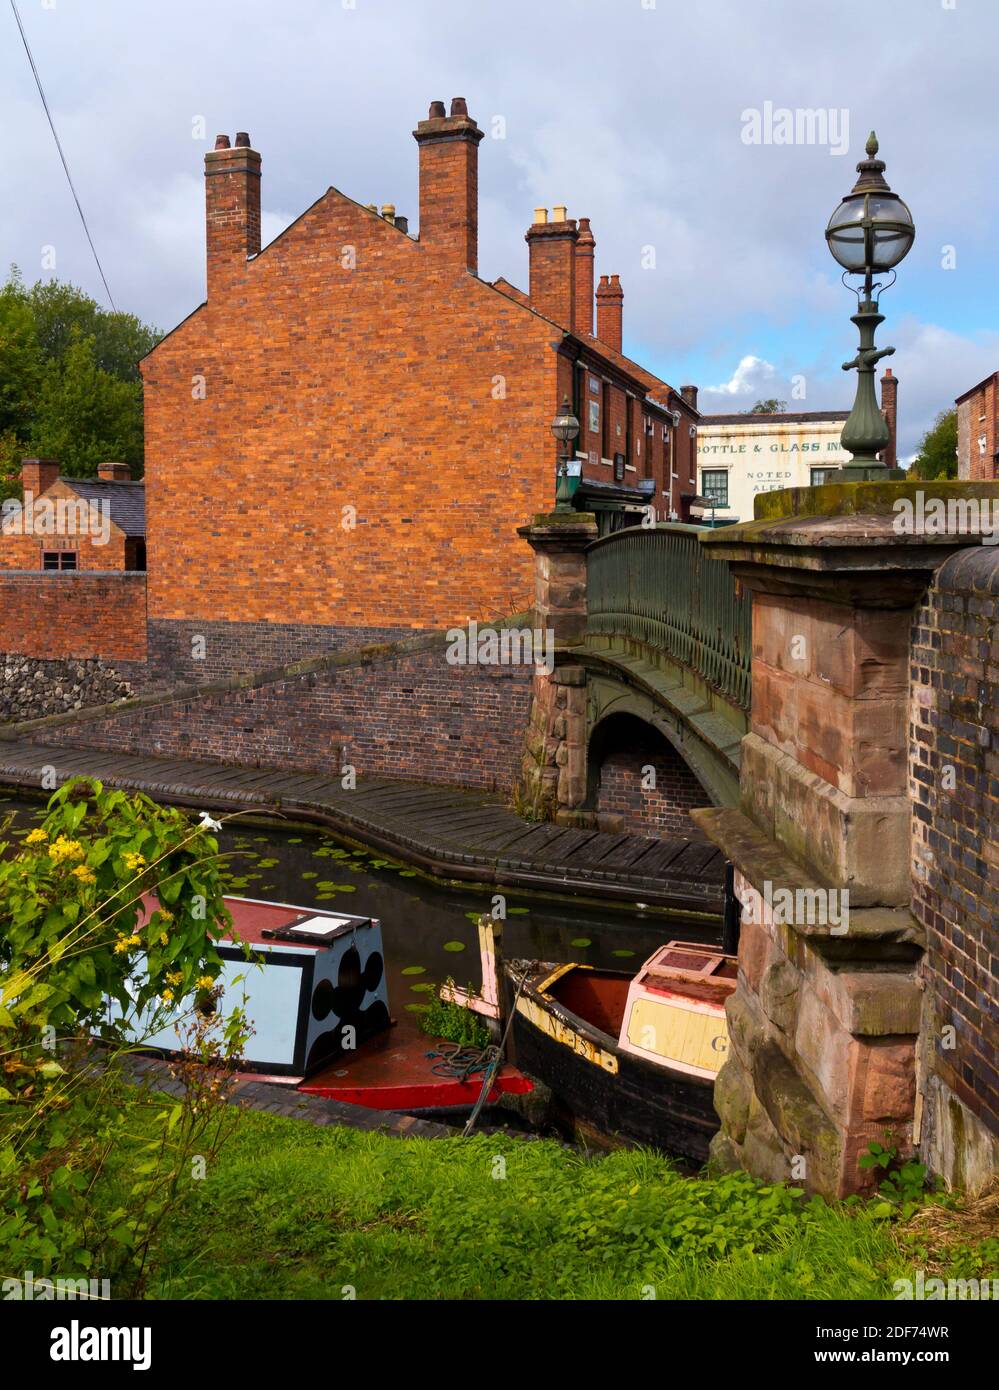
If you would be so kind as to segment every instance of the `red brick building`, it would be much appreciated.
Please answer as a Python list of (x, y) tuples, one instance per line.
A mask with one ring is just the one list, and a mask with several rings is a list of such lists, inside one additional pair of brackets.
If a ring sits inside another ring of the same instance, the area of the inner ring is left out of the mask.
[(999, 373), (997, 371), (957, 398), (958, 456), (958, 475), (960, 479), (979, 480), (992, 480), (999, 477)]
[(220, 138), (206, 158), (207, 300), (158, 344), (142, 365), (145, 387), (150, 643), (154, 663), (182, 678), (233, 670), (459, 621), (514, 613), (531, 605), (532, 558), (515, 530), (554, 501), (557, 450), (549, 425), (564, 394), (580, 419), (581, 495), (587, 506), (634, 505), (648, 497), (666, 517), (695, 486), (697, 411), (692, 387), (682, 395), (622, 354), (622, 287), (616, 274), (594, 283), (594, 237), (587, 220), (538, 209), (527, 234), (530, 263), (528, 291), (477, 274), (478, 128), (459, 97), (449, 111), (436, 101), (414, 132), (420, 160), (419, 235), (387, 203), (379, 213), (332, 187), (267, 247), (260, 248), (260, 157), (245, 134)]
[(141, 571), (146, 569), (144, 483), (133, 481), (127, 464), (119, 462), (100, 463), (97, 478), (76, 479), (61, 476), (59, 461), (47, 458), (22, 459), (22, 500), (9, 499), (0, 516), (0, 570), (59, 571)]

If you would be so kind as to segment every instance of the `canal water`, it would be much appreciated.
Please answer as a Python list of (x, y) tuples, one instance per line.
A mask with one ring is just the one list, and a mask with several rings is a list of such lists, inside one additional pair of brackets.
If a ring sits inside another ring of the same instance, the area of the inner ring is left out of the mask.
[[(494, 890), (453, 889), (428, 880), (401, 861), (353, 847), (324, 832), (295, 825), (255, 824), (242, 817), (224, 824), (217, 838), (226, 863), (225, 880), (227, 894), (379, 918), (382, 926), (390, 1009), (401, 1027), (417, 1027), (419, 1010), (431, 991), (447, 979), (479, 989), (481, 982), (476, 925), (480, 914), (491, 910)], [(504, 956), (556, 962), (580, 961), (606, 968), (634, 971), (667, 939), (714, 940), (703, 926), (649, 912), (588, 906), (570, 899), (550, 899), (505, 892), (507, 914), (503, 935)], [(0, 787), (0, 824), (12, 814), (10, 838), (16, 842), (45, 817), (44, 803), (8, 795)]]

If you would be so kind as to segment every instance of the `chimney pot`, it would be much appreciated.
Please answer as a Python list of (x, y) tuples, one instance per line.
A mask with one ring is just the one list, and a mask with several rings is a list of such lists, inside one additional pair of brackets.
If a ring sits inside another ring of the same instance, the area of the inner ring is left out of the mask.
[(555, 205), (552, 210), (552, 218), (553, 222), (560, 223), (566, 220), (567, 209), (566, 205)]
[(889, 443), (879, 456), (888, 468), (897, 468), (897, 403), (898, 381), (894, 376), (891, 368), (887, 366), (881, 379), (881, 407), (890, 435)]
[(386, 220), (390, 222), (395, 222), (395, 205), (389, 203), (381, 205), (381, 216)]
[(575, 301), (573, 327), (575, 332), (593, 336), (594, 299), (594, 270), (595, 240), (592, 234), (589, 218), (579, 218), (575, 257)]
[(228, 136), (217, 136), (215, 150), (205, 154), (206, 226), (208, 295), (210, 300), (215, 289), (223, 287), (244, 272), (248, 258), (257, 255), (261, 248), (260, 189), (260, 155), (249, 147), (249, 136), (243, 131), (236, 136), (237, 148), (231, 149)]
[(680, 387), (680, 394), (683, 401), (696, 410), (698, 397), (698, 386), (691, 384), (687, 384)]
[(35, 497), (42, 496), (60, 477), (60, 464), (57, 459), (44, 457), (23, 457), (21, 461), (21, 474), (22, 486), (25, 494), (30, 493)]
[(120, 482), (131, 482), (131, 471), (129, 465), (124, 462), (107, 461), (98, 464), (98, 478), (105, 481)]
[(548, 209), (545, 207), (539, 207), (534, 209), (534, 225), (547, 224), (548, 220)]
[(445, 118), (443, 102), (431, 103), (429, 120), (420, 123), (413, 133), (419, 147), (420, 175), (420, 243), (474, 274), (478, 272), (478, 145), (484, 135), (469, 115), (463, 97), (452, 100), (451, 119)]
[(618, 275), (602, 276), (596, 294), (597, 338), (618, 352), (622, 351), (623, 332), (622, 328), (623, 306), (623, 292)]

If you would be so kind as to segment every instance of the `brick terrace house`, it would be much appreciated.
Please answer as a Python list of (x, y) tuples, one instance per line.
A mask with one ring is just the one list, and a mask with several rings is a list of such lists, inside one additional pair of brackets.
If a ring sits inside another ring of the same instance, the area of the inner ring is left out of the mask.
[(958, 454), (958, 475), (960, 479), (977, 480), (991, 480), (999, 478), (999, 426), (999, 373), (997, 371), (957, 398)]
[[(665, 517), (695, 490), (696, 392), (676, 391), (622, 353), (622, 287), (616, 274), (594, 281), (595, 240), (587, 219), (569, 219), (565, 208), (537, 209), (528, 232), (529, 289), (479, 278), (477, 264), (478, 127), (458, 97), (447, 112), (438, 101), (414, 131), (420, 161), (419, 234), (387, 203), (380, 212), (331, 187), (263, 251), (260, 228), (260, 157), (245, 134), (219, 138), (206, 159), (207, 299), (144, 359), (149, 558), (149, 642), (154, 668), (182, 679), (244, 669), (429, 628), (520, 612), (532, 602), (532, 561), (515, 529), (554, 503), (556, 451), (549, 424), (565, 394), (580, 420), (581, 503), (592, 506), (654, 500)], [(196, 672), (190, 664), (191, 643), (202, 638), (206, 658)]]
[(75, 479), (61, 476), (59, 461), (45, 458), (22, 459), (23, 512), (9, 508), (0, 527), (0, 570), (49, 571), (144, 571), (146, 563), (144, 483), (132, 480), (128, 464), (117, 462), (100, 463), (97, 478)]

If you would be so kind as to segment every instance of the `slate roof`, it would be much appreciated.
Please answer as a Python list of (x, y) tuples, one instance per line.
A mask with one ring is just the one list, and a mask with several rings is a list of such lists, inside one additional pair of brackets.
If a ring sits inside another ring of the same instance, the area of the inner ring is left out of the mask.
[(144, 538), (146, 534), (144, 490), (144, 482), (113, 482), (94, 478), (82, 479), (60, 478), (72, 491), (85, 501), (108, 503), (111, 520), (126, 536)]

